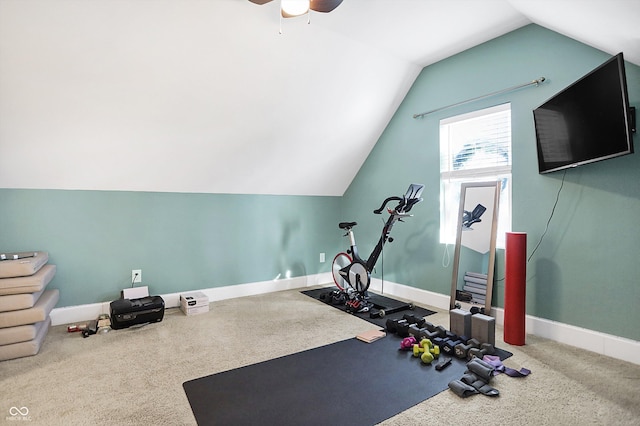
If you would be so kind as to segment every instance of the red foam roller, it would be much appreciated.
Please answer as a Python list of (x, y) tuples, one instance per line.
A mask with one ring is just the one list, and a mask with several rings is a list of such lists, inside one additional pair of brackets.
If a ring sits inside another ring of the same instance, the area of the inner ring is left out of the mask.
[(518, 232), (506, 232), (505, 261), (505, 283), (504, 306), (504, 341), (509, 344), (521, 346), (525, 344), (526, 278), (526, 233)]

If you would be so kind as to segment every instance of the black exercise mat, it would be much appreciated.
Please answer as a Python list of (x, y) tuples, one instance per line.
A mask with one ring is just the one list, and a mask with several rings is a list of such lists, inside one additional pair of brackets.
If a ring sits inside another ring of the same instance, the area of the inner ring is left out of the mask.
[[(404, 314), (413, 314), (416, 316), (423, 317), (435, 314), (435, 312), (428, 309), (416, 306), (411, 310), (406, 310), (394, 313), (388, 314), (383, 318), (371, 318), (369, 312), (365, 313), (354, 313), (352, 314), (383, 328), (385, 328), (387, 319), (402, 318)], [(382, 295), (380, 295), (370, 292), (369, 291), (370, 301), (378, 305), (387, 307), (387, 309), (399, 306), (405, 303)], [(300, 292), (315, 299), (320, 300), (320, 294), (334, 290), (333, 286), (332, 287), (322, 288), (302, 291)], [(346, 312), (346, 306), (342, 305), (326, 304)]]
[(423, 364), (409, 352), (399, 350), (400, 338), (394, 335), (389, 336), (368, 344), (354, 338), (310, 350), (185, 382), (183, 386), (195, 417), (199, 425), (359, 425), (373, 425), (393, 416), (447, 389), (449, 382), (462, 376), (466, 368), (465, 361), (454, 358), (450, 366), (437, 372), (434, 365), (428, 366)]

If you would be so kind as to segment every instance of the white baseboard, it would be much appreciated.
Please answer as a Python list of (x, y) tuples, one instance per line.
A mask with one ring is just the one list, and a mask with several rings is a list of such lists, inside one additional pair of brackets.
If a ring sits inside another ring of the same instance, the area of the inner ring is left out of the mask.
[[(640, 365), (640, 342), (630, 339), (612, 335), (533, 316), (526, 314), (525, 323), (525, 333), (545, 338), (575, 347)], [(450, 297), (446, 295), (435, 293), (396, 283), (384, 282), (384, 292), (389, 295), (413, 301), (417, 304), (422, 304), (448, 310)], [(496, 324), (504, 326), (504, 310), (500, 308), (492, 308), (491, 314), (496, 320)], [(372, 280), (371, 289), (375, 291), (380, 291), (381, 287), (379, 280)]]
[[(200, 291), (207, 295), (210, 301), (217, 301), (246, 296), (262, 294), (292, 289), (302, 288), (332, 282), (331, 272), (314, 275), (244, 284), (196, 290), (191, 290), (179, 293), (163, 294), (161, 296), (165, 302), (165, 308), (180, 307), (180, 294), (193, 291)], [(54, 308), (50, 314), (51, 321), (53, 326), (83, 322), (96, 318), (101, 314), (110, 314), (110, 302), (91, 304)]]
[[(614, 358), (640, 365), (640, 342), (634, 340), (595, 331), (545, 319), (527, 315), (525, 328), (527, 333)], [(211, 302), (234, 298), (332, 283), (331, 272), (309, 276), (197, 290), (206, 294)], [(373, 279), (370, 287), (372, 291), (382, 292), (386, 295), (412, 301), (413, 303), (445, 310), (449, 310), (449, 296), (387, 281), (383, 283), (377, 279)], [(109, 302), (91, 304), (53, 309), (50, 315), (53, 325), (71, 324), (97, 318), (100, 314), (109, 313)], [(162, 295), (167, 308), (178, 307), (180, 292)], [(504, 310), (500, 308), (492, 308), (491, 315), (495, 318), (498, 325), (504, 325)]]

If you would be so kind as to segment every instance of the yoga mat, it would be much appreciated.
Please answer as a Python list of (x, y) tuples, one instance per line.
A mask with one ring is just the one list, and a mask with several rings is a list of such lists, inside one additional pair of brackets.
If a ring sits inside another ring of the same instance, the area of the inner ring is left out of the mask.
[[(386, 315), (384, 318), (370, 318), (370, 313), (354, 313), (352, 314), (380, 327), (385, 328), (387, 319), (402, 318), (404, 314), (413, 314), (420, 317), (424, 317), (434, 314), (435, 312), (428, 309), (417, 306), (414, 306), (414, 309), (410, 310), (406, 310)], [(373, 303), (390, 308), (404, 304), (404, 302), (370, 292), (370, 299)], [(326, 287), (328, 288), (323, 288), (301, 291), (301, 293), (311, 297), (320, 301), (320, 295), (335, 289), (334, 287)], [(335, 305), (327, 303), (328, 306), (332, 306), (346, 312), (346, 305)]]
[(310, 350), (185, 382), (183, 386), (198, 425), (348, 425), (352, 426), (377, 424), (447, 389), (450, 381), (463, 377), (466, 362), (454, 358), (450, 366), (438, 373), (433, 366), (423, 364), (409, 352), (399, 350), (400, 338), (393, 334), (372, 343), (365, 343), (353, 338)]

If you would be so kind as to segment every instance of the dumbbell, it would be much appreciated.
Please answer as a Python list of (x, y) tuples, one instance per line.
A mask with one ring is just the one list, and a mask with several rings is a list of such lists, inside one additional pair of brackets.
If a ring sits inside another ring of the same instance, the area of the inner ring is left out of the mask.
[(441, 346), (443, 346), (444, 342), (445, 342), (450, 339), (446, 338), (438, 337), (434, 337), (436, 338), (431, 339), (434, 344)]
[[(445, 338), (440, 344), (443, 351), (449, 355), (455, 355), (455, 346), (459, 344), (467, 344), (470, 338), (466, 336), (458, 336), (451, 333), (453, 336)], [(450, 332), (447, 332), (447, 335), (450, 335)], [(433, 340), (438, 342), (438, 339)]]
[(436, 345), (434, 345), (432, 341), (428, 339), (424, 339), (423, 342), (426, 341), (429, 347), (429, 351), (434, 358), (438, 358), (440, 355), (440, 346)]
[(425, 328), (421, 328), (416, 324), (411, 324), (409, 327), (408, 331), (409, 335), (415, 337), (417, 341), (419, 341), (423, 338), (427, 338), (426, 333), (429, 331)]
[(401, 337), (409, 337), (409, 328), (412, 324), (407, 319), (403, 318), (401, 319), (387, 319), (386, 324), (386, 328), (388, 332), (392, 334), (396, 334)]
[(420, 357), (426, 350), (428, 353), (430, 346), (433, 344), (427, 339), (422, 339), (419, 344), (414, 344), (412, 348), (414, 358), (415, 357)]
[(435, 359), (434, 355), (430, 352), (429, 351), (425, 351), (421, 356), (421, 361), (425, 364), (430, 365), (433, 361)]
[(453, 331), (446, 330), (445, 333), (445, 339), (452, 339), (457, 337), (456, 333), (452, 332)]
[(427, 333), (428, 338), (442, 337), (446, 337), (447, 331), (442, 325), (434, 326), (433, 324), (429, 323), (425, 323), (425, 326), (429, 331), (428, 335)]
[[(409, 328), (413, 325), (420, 327), (425, 322), (424, 318), (419, 318), (412, 315), (405, 314), (402, 319), (388, 319), (386, 322), (386, 328), (390, 333), (394, 333), (401, 337), (407, 337), (411, 334)], [(415, 336), (418, 341), (418, 336)]]
[(446, 341), (451, 340), (459, 340), (459, 337), (454, 333), (449, 331), (445, 331), (445, 335), (441, 337), (437, 337), (431, 338), (432, 342), (435, 344), (442, 346)]
[(456, 357), (463, 359), (466, 358), (470, 350), (474, 348), (480, 348), (480, 342), (476, 339), (472, 338), (466, 343), (460, 343), (455, 346), (454, 350)]
[(386, 328), (389, 333), (393, 334), (397, 333), (399, 324), (400, 325), (405, 324), (407, 324), (408, 327), (408, 323), (406, 320), (402, 319), (387, 319), (386, 324)]
[(432, 344), (427, 338), (426, 340), (430, 343), (428, 351), (425, 351), (421, 356), (421, 361), (426, 364), (431, 364), (431, 362), (435, 359), (439, 358), (440, 352), (440, 347), (437, 345)]
[(471, 307), (470, 312), (472, 315), (479, 314), (483, 314), (485, 313), (485, 309), (484, 307), (480, 308), (476, 306), (472, 306), (474, 307)]
[(426, 320), (422, 317), (418, 317), (413, 314), (403, 314), (403, 319), (407, 321), (410, 324), (414, 324), (416, 325), (420, 328), (422, 328), (426, 322)]
[(409, 327), (412, 325), (405, 321), (399, 321), (396, 328), (396, 334), (400, 337), (409, 337), (410, 333), (409, 332)]
[(414, 357), (420, 357), (422, 362), (426, 364), (430, 364), (433, 360), (438, 358), (440, 354), (440, 350), (439, 346), (435, 345), (428, 339), (423, 339), (420, 343), (413, 346), (413, 353)]
[(435, 337), (431, 338), (431, 341), (437, 345), (441, 345), (448, 340), (461, 340), (465, 343), (469, 340), (467, 337), (463, 336), (457, 337), (459, 336), (455, 333), (451, 331), (445, 329), (444, 336), (440, 337)]
[(417, 344), (417, 341), (415, 337), (411, 336), (403, 339), (400, 344), (400, 349), (406, 351), (412, 350), (414, 344)]
[(485, 355), (491, 355), (495, 353), (495, 349), (493, 345), (489, 343), (481, 343), (483, 344), (479, 347), (481, 348), (471, 348), (468, 353), (467, 358), (471, 359), (475, 357), (482, 359)]
[(442, 352), (443, 352), (448, 355), (452, 355), (454, 354), (456, 345), (463, 343), (464, 343), (460, 338), (456, 336), (456, 337), (449, 339), (447, 339), (442, 343), (441, 348)]
[(436, 338), (442, 338), (446, 336), (447, 331), (442, 325), (436, 326), (430, 323), (425, 322), (424, 327), (420, 327), (420, 326), (416, 324), (412, 324), (409, 328), (409, 333), (415, 336), (419, 340), (422, 338), (426, 338), (432, 340)]
[(432, 354), (435, 359), (439, 358), (440, 352), (440, 346), (434, 344), (430, 347), (429, 352)]

